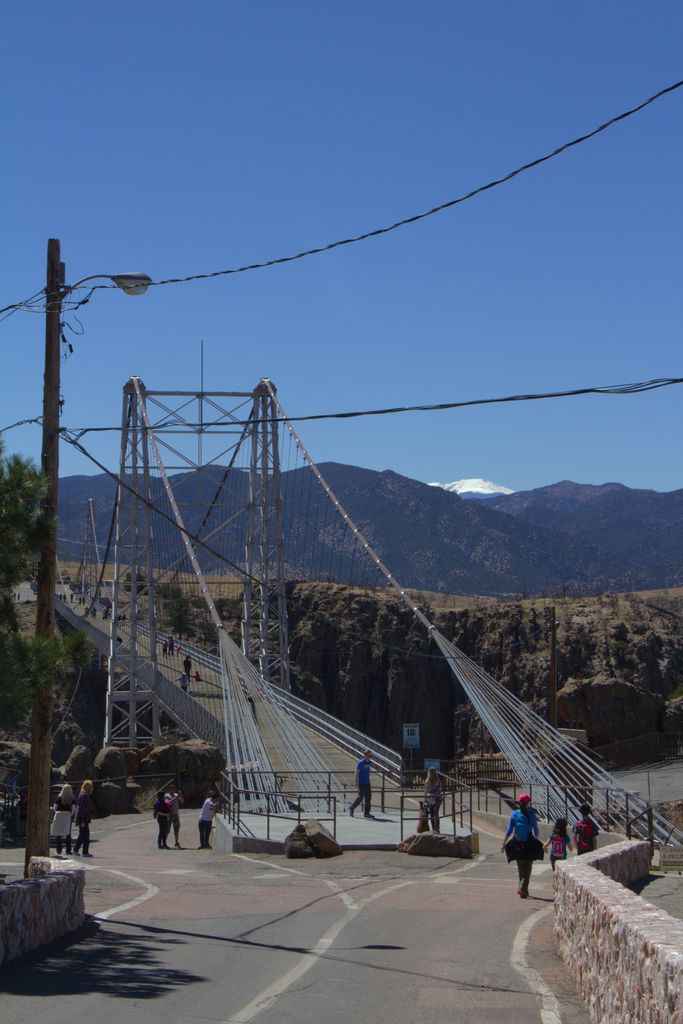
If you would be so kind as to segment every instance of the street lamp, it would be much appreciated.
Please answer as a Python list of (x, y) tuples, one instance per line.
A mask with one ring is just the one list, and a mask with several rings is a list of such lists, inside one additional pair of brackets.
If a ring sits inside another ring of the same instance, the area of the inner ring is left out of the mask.
[[(57, 549), (56, 532), (59, 460), (60, 366), (61, 314), (63, 300), (77, 288), (89, 280), (108, 279), (127, 294), (138, 295), (146, 291), (152, 279), (144, 273), (90, 275), (68, 286), (64, 284), (65, 269), (60, 257), (60, 243), (58, 239), (49, 239), (47, 253), (46, 320), (41, 467), (46, 487), (41, 509), (50, 527), (40, 550), (36, 594), (36, 637), (50, 638), (55, 635), (55, 601)], [(52, 680), (34, 695), (32, 707), (31, 748), (29, 769), (28, 808), (25, 859), (25, 876), (32, 856), (49, 856), (49, 804), (51, 761), (51, 725), (53, 684)]]

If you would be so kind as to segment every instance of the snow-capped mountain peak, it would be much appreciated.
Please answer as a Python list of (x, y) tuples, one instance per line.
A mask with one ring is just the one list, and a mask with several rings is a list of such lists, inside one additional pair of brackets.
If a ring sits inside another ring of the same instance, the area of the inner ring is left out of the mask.
[(483, 496), (504, 495), (515, 493), (512, 489), (499, 485), (487, 480), (476, 478), (468, 478), (455, 481), (450, 483), (430, 482), (429, 486), (439, 487), (445, 490), (461, 495)]

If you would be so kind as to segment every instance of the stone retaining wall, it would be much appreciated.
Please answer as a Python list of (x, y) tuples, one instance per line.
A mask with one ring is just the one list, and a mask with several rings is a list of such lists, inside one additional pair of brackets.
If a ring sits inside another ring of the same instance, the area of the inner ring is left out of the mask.
[(81, 926), (85, 920), (84, 899), (85, 871), (73, 861), (50, 858), (31, 858), (29, 870), (30, 878), (0, 886), (0, 965), (72, 931)]
[(625, 887), (649, 875), (649, 844), (641, 841), (625, 841), (594, 853), (557, 863), (555, 874), (555, 936), (559, 953), (567, 966), (595, 1024), (683, 1024), (683, 923), (650, 904)]

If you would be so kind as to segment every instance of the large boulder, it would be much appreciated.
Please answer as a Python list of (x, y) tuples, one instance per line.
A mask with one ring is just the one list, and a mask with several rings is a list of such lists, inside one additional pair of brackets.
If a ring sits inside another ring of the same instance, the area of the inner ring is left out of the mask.
[(128, 813), (132, 810), (131, 795), (125, 782), (103, 781), (96, 786), (96, 800), (98, 813), (103, 815)]
[(468, 859), (472, 858), (471, 841), (466, 837), (450, 836), (432, 832), (428, 832), (414, 835), (403, 841), (398, 847), (399, 851), (418, 856), (446, 857)]
[(287, 858), (294, 859), (301, 859), (315, 857), (316, 851), (308, 837), (304, 825), (297, 825), (293, 831), (287, 836), (284, 842), (284, 851)]
[(660, 730), (664, 705), (663, 698), (617, 678), (599, 675), (589, 680), (569, 680), (557, 694), (558, 712), (564, 720), (583, 724), (590, 744), (597, 746)]
[(129, 748), (122, 748), (121, 752), (125, 760), (126, 772), (127, 777), (136, 776), (140, 773), (142, 760), (143, 756), (140, 750)]
[(75, 722), (63, 720), (54, 731), (52, 737), (52, 760), (57, 765), (64, 765), (67, 761), (76, 747), (87, 745), (85, 732)]
[(66, 763), (64, 771), (64, 777), (67, 782), (81, 782), (86, 779), (91, 779), (96, 775), (92, 753), (86, 746), (77, 746), (71, 753)]
[(202, 740), (194, 739), (154, 748), (141, 762), (141, 774), (157, 776), (160, 781), (171, 776), (175, 776), (184, 799), (188, 804), (204, 801), (225, 769), (225, 757), (218, 748)]
[(126, 764), (126, 760), (120, 748), (112, 747), (105, 747), (99, 751), (95, 758), (94, 764), (97, 773), (100, 779), (115, 779), (123, 782), (127, 776)]
[(665, 706), (663, 725), (663, 732), (670, 734), (683, 734), (683, 697), (678, 697), (668, 701)]
[(333, 857), (343, 854), (343, 849), (330, 832), (316, 819), (310, 819), (304, 824), (305, 836), (318, 854), (325, 857)]

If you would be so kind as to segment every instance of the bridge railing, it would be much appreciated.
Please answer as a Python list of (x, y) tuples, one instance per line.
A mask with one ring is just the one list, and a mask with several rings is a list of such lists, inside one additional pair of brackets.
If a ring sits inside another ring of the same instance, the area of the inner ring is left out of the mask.
[[(220, 799), (220, 810), (238, 835), (251, 834), (242, 813), (256, 815), (266, 818), (266, 839), (271, 839), (271, 821), (276, 820), (292, 821), (299, 825), (313, 813), (318, 821), (331, 823), (332, 833), (336, 838), (339, 803), (337, 794), (331, 791), (324, 797), (319, 789), (307, 790), (302, 788), (292, 789), (284, 789), (277, 787), (271, 790), (257, 789), (248, 789), (237, 785), (225, 772), (217, 787)], [(284, 798), (290, 809), (288, 814), (279, 809)]]
[[(360, 757), (368, 748), (373, 754), (373, 762), (395, 782), (400, 782), (402, 767), (402, 758), (397, 752), (360, 731), (348, 725), (329, 713), (290, 693), (270, 684), (266, 684), (270, 699), (278, 706), (288, 712), (295, 718), (321, 736), (354, 756)], [(220, 676), (221, 672), (220, 660), (217, 656), (198, 648), (187, 641), (181, 641), (181, 651), (188, 654), (193, 663), (205, 666)], [(162, 643), (171, 639), (171, 634), (157, 633), (157, 641)]]
[[(403, 769), (401, 754), (301, 698), (270, 684), (266, 684), (270, 700), (317, 734), (354, 756), (359, 758), (367, 749), (372, 751), (374, 764), (396, 784), (400, 783)], [(185, 725), (189, 716), (189, 710), (183, 698), (174, 699), (171, 689), (194, 703), (193, 699), (163, 677), (157, 693), (171, 714), (176, 717), (176, 708), (183, 713), (181, 724)], [(194, 664), (204, 666), (221, 676), (220, 657), (209, 653), (183, 640), (180, 644), (182, 653), (187, 653)], [(73, 624), (89, 633), (95, 631), (99, 632), (100, 650), (102, 633), (95, 624), (77, 613), (69, 604), (60, 601), (60, 612)], [(171, 634), (157, 633), (157, 643), (171, 639)], [(147, 636), (148, 629), (145, 623), (138, 621), (138, 631)], [(225, 748), (224, 737), (220, 744), (221, 749)], [(125, 628), (125, 623), (120, 623), (116, 628)], [(192, 730), (194, 735), (202, 735), (195, 731), (196, 725)]]
[(570, 827), (580, 817), (578, 809), (584, 803), (591, 805), (591, 815), (603, 831), (622, 833), (628, 836), (647, 840), (653, 845), (683, 845), (683, 833), (673, 826), (638, 794), (622, 788), (572, 784), (558, 785), (512, 782), (505, 780), (488, 779), (481, 781), (475, 788), (477, 809), (486, 813), (508, 814), (514, 808), (519, 793), (528, 792), (532, 798), (532, 804), (540, 817), (550, 823), (557, 817), (564, 816)]

